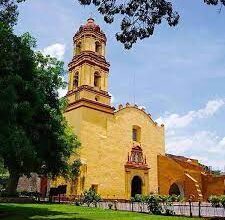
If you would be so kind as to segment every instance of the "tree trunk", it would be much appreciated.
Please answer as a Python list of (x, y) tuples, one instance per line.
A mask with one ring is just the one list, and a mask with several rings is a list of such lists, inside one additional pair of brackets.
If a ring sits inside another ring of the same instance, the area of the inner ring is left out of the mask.
[(17, 194), (17, 187), (20, 175), (17, 174), (13, 172), (10, 172), (10, 174), (7, 184), (6, 191), (8, 196), (16, 196)]

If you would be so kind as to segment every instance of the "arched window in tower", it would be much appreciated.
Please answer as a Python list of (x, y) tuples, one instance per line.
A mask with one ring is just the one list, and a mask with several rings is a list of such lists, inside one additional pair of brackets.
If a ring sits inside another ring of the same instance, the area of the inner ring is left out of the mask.
[(76, 55), (80, 54), (81, 52), (81, 42), (78, 42), (76, 45)]
[(73, 82), (73, 87), (76, 87), (74, 88), (78, 87), (79, 83), (79, 74), (77, 71), (74, 75)]
[(94, 87), (99, 87), (97, 88), (101, 89), (101, 77), (99, 73), (97, 72), (95, 73), (94, 74)]
[(135, 125), (134, 125), (132, 129), (132, 137), (133, 141), (140, 142), (141, 140), (141, 128), (139, 126)]
[(100, 55), (102, 54), (102, 47), (100, 43), (99, 42), (95, 42), (95, 52)]

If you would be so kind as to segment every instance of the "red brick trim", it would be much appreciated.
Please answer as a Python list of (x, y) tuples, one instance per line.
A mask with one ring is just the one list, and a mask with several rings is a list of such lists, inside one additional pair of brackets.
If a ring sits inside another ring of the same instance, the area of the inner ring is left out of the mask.
[[(114, 113), (115, 108), (105, 104), (90, 100), (82, 98), (82, 99), (76, 101), (72, 103), (70, 103), (65, 111), (66, 112), (68, 112), (77, 108), (81, 107), (85, 107), (96, 110), (107, 113), (111, 114), (115, 114)], [(93, 104), (92, 105), (94, 106), (90, 106), (85, 103)]]
[(94, 89), (94, 87), (86, 85), (81, 85), (83, 86), (79, 86), (77, 89), (69, 91), (66, 95), (66, 97), (68, 97), (75, 94), (77, 92), (83, 91), (84, 90), (93, 92), (94, 94), (101, 95), (107, 98), (108, 98), (112, 97), (108, 94), (108, 92), (102, 90), (98, 90), (100, 91)]

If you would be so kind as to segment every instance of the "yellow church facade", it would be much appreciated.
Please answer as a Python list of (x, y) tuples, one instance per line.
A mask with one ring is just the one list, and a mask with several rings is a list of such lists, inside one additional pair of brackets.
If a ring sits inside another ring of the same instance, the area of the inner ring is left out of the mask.
[(89, 19), (86, 25), (82, 26), (76, 34), (74, 38), (74, 56), (72, 61), (69, 65), (69, 88), (67, 96), (69, 104), (65, 114), (67, 120), (81, 142), (81, 146), (78, 153), (82, 163), (81, 172), (77, 186), (77, 195), (82, 194), (85, 189), (93, 188), (104, 198), (123, 198), (130, 199), (132, 192), (132, 181), (139, 181), (142, 187), (136, 191), (146, 194), (158, 191), (157, 158), (157, 154), (165, 154), (164, 139), (164, 126), (158, 126), (144, 110), (128, 104), (125, 106), (120, 105), (118, 110), (111, 106), (111, 98), (108, 91), (109, 65), (105, 58), (106, 37), (95, 23), (93, 19)]
[[(127, 103), (125, 106), (120, 105), (116, 110), (111, 104), (111, 97), (108, 90), (109, 72), (109, 64), (105, 59), (106, 37), (98, 25), (90, 18), (85, 25), (81, 26), (73, 38), (74, 44), (74, 55), (72, 60), (69, 64), (69, 79), (68, 92), (66, 96), (68, 100), (68, 106), (64, 114), (66, 119), (81, 143), (80, 147), (77, 154), (71, 157), (71, 162), (79, 157), (82, 163), (79, 176), (76, 182), (67, 181), (67, 195), (82, 195), (85, 190), (92, 188), (105, 199), (128, 199), (136, 194), (141, 194), (158, 193), (169, 194), (170, 188), (173, 184), (179, 185), (180, 193), (186, 196), (185, 192), (189, 192), (184, 188), (189, 186), (184, 184), (193, 179), (185, 174), (189, 171), (172, 158), (165, 155), (165, 138), (163, 125), (158, 125), (144, 109), (140, 109), (138, 106)], [(196, 198), (202, 198), (200, 193), (203, 188), (200, 183), (196, 189), (196, 183), (192, 182), (197, 191)], [(57, 180), (52, 182), (52, 187), (66, 182), (61, 177)], [(217, 186), (222, 190), (225, 190), (225, 186)], [(190, 161), (183, 161), (184, 165), (186, 162), (190, 165)], [(200, 176), (202, 171), (197, 170)], [(174, 170), (169, 170), (171, 165)]]

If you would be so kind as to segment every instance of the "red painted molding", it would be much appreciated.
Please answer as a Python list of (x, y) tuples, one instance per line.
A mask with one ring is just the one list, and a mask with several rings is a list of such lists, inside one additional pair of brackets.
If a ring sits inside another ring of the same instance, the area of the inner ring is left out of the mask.
[(79, 92), (83, 90), (90, 91), (98, 95), (101, 95), (107, 98), (108, 98), (112, 97), (108, 94), (108, 92), (101, 90), (95, 90), (95, 88), (91, 86), (87, 85), (84, 85), (80, 86), (74, 90), (68, 91), (66, 95), (66, 97), (68, 97), (75, 94), (77, 92)]

